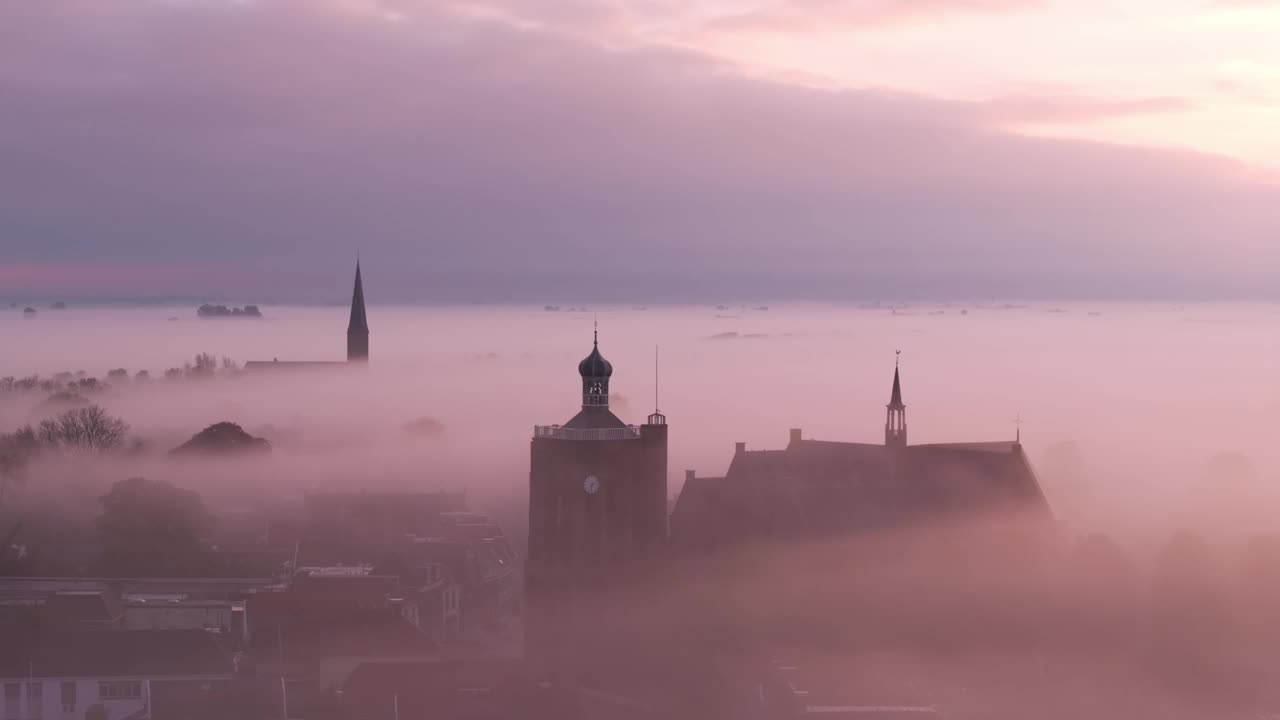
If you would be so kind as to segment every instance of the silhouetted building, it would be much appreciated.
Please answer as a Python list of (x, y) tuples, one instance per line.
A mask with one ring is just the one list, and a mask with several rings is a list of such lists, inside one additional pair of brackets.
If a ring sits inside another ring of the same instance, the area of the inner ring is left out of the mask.
[(267, 361), (249, 361), (244, 364), (244, 371), (250, 371), (327, 369), (354, 363), (367, 363), (369, 358), (369, 332), (360, 264), (357, 260), (349, 323), (346, 336), (347, 358), (345, 363), (341, 361), (282, 361), (278, 359)]
[(403, 718), (437, 718), (441, 720), (506, 720), (510, 718), (527, 718), (531, 720), (576, 720), (583, 717), (580, 691), (550, 674), (518, 661), (504, 660), (464, 661), (367, 663), (356, 668), (342, 694), (343, 717), (349, 720), (399, 720)]
[(191, 711), (207, 704), (215, 692), (231, 683), (234, 669), (232, 657), (219, 647), (214, 636), (202, 630), (134, 631), (41, 631), (29, 629), (6, 631), (0, 646), (0, 686), (3, 690), (2, 718), (40, 719), (99, 717), (117, 718), (134, 717), (160, 718), (191, 717)]
[(699, 477), (690, 470), (671, 517), (672, 545), (679, 549), (708, 548), (739, 541), (833, 535), (896, 526), (955, 513), (984, 513), (1004, 510), (1031, 511), (1049, 518), (1050, 510), (1020, 441), (1000, 442), (908, 445), (905, 413), (899, 371), (895, 370), (883, 445), (808, 440), (799, 429), (793, 429), (786, 449), (751, 451), (739, 442), (725, 477)]
[(667, 429), (665, 417), (656, 411), (643, 426), (628, 425), (609, 410), (609, 384), (614, 369), (599, 351), (598, 334), (591, 352), (578, 366), (582, 387), (581, 411), (563, 425), (535, 426), (531, 447), (528, 561), (526, 571), (526, 654), (535, 655), (563, 651), (570, 635), (559, 631), (559, 620), (571, 617), (574, 604), (594, 590), (641, 576), (658, 558), (667, 536), (666, 513)]

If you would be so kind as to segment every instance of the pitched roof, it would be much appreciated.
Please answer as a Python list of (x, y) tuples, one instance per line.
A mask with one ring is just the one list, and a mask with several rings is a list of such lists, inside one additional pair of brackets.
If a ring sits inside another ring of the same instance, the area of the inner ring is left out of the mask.
[(571, 419), (563, 425), (564, 428), (575, 429), (601, 429), (624, 428), (628, 425), (616, 416), (606, 407), (596, 407), (585, 407)]
[(838, 533), (894, 526), (940, 513), (983, 512), (1006, 507), (1029, 508), (1049, 512), (1033, 469), (1016, 442), (924, 445), (896, 449), (872, 444), (795, 440), (784, 450), (736, 452), (724, 479), (696, 478), (683, 488), (672, 513), (671, 538), (678, 544), (713, 544), (780, 535)]
[(251, 640), (253, 648), (260, 651), (265, 659), (274, 660), (281, 649), (288, 661), (316, 661), (328, 658), (381, 656), (420, 657), (433, 654), (439, 649), (436, 643), (411, 625), (393, 609), (381, 610), (356, 610), (322, 618), (307, 617), (283, 621), (276, 620), (265, 626), (259, 625)]
[(579, 717), (577, 705), (578, 692), (576, 688), (557, 680), (546, 672), (520, 660), (470, 660), (464, 661), (414, 662), (373, 662), (360, 664), (346, 681), (342, 695), (344, 704), (359, 709), (361, 716), (376, 720), (404, 717), (464, 718), (471, 720), (503, 719), (513, 717), (546, 717), (569, 718)]
[(349, 367), (350, 364), (344, 361), (289, 361), (272, 360), (268, 361), (247, 361), (243, 367), (243, 371), (288, 370), (315, 369), (331, 369), (339, 367)]
[(360, 265), (357, 261), (349, 324), (347, 332), (351, 334), (369, 334), (367, 320)]
[(98, 631), (47, 632), (35, 631), (6, 633), (5, 642), (0, 643), (0, 677), (150, 677), (154, 678), (194, 675), (230, 675), (233, 668), (231, 658), (218, 646), (214, 637), (203, 630), (104, 630)]
[(123, 613), (118, 593), (110, 589), (101, 590), (84, 590), (56, 592), (47, 596), (43, 603), (43, 614), (46, 621), (61, 626), (68, 626), (90, 623), (110, 623), (119, 619)]

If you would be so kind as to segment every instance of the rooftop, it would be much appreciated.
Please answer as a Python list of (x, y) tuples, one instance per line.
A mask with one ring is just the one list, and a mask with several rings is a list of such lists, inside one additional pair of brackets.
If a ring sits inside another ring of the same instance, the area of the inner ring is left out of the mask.
[(49, 632), (45, 631), (7, 632), (4, 643), (0, 643), (0, 678), (119, 677), (229, 676), (232, 672), (232, 660), (218, 645), (214, 637), (203, 630), (146, 630), (120, 631), (105, 630), (99, 631)]

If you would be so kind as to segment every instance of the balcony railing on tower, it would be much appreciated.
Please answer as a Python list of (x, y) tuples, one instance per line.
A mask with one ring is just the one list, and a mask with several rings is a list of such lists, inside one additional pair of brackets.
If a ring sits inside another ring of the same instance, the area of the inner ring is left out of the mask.
[(641, 439), (641, 431), (639, 427), (632, 425), (619, 428), (595, 428), (579, 429), (567, 428), (559, 425), (541, 426), (534, 427), (534, 437), (582, 441), (629, 440)]

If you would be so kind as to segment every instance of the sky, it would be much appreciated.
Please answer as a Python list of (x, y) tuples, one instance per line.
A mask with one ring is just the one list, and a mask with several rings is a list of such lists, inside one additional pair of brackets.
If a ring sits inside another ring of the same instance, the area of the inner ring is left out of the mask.
[(644, 302), (1018, 298), (1159, 299), (1275, 299), (1270, 268), (1280, 266), (1280, 104), (1280, 2), (1258, 0), (1130, 0), (1123, 2), (1032, 0), (115, 0), (52, 0), (0, 5), (0, 299), (219, 299), (240, 302), (339, 301), (349, 292), (352, 260), (361, 253), (370, 302)]

